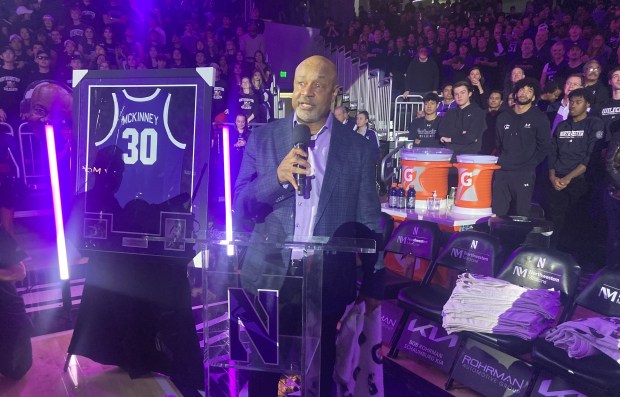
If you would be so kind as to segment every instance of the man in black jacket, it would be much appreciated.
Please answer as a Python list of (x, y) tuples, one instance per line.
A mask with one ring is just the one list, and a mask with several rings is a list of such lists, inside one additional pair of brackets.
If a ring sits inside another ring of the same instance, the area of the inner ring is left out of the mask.
[(418, 57), (410, 62), (406, 74), (406, 80), (405, 91), (402, 95), (406, 98), (411, 93), (425, 93), (438, 90), (439, 86), (439, 68), (435, 61), (428, 57), (428, 50), (425, 46), (418, 49)]
[[(453, 85), (453, 95), (458, 107), (448, 111), (442, 119), (438, 128), (438, 133), (440, 137), (440, 141), (448, 148), (454, 151), (452, 161), (456, 161), (456, 156), (462, 154), (479, 154), (482, 144), (482, 135), (486, 127), (486, 116), (484, 110), (477, 105), (471, 102), (472, 89), (468, 82), (460, 81)], [(450, 187), (457, 186), (458, 179), (458, 175), (455, 168), (451, 168), (448, 182)]]
[(603, 73), (602, 67), (596, 59), (592, 59), (583, 66), (584, 87), (590, 91), (594, 102), (591, 107), (599, 107), (602, 103), (610, 98), (610, 94), (609, 90), (604, 83), (600, 79), (602, 71)]
[[(509, 109), (498, 116), (496, 124), (496, 145), (499, 157), (498, 163), (502, 168), (494, 172), (492, 199), (493, 212), (499, 216), (506, 215), (510, 212), (521, 216), (529, 216), (530, 210), (530, 205), (535, 183), (535, 168), (545, 157), (549, 149), (550, 139), (550, 130), (548, 118), (537, 108), (533, 105), (540, 95), (540, 89), (537, 81), (531, 78), (526, 78), (517, 82), (513, 89), (514, 107)], [(512, 203), (515, 211), (510, 211)]]
[(586, 193), (588, 189), (585, 173), (597, 140), (602, 138), (604, 126), (602, 121), (596, 117), (589, 117), (587, 110), (593, 100), (588, 90), (581, 88), (573, 91), (569, 94), (569, 118), (558, 125), (555, 129), (548, 161), (550, 186), (549, 193), (549, 217), (554, 223), (554, 232), (552, 236), (551, 243), (555, 248), (560, 240), (567, 213)]
[(482, 134), (486, 127), (486, 119), (484, 110), (475, 104), (471, 103), (472, 88), (467, 82), (461, 81), (453, 84), (453, 94), (458, 107), (448, 111), (441, 121), (438, 130), (441, 142), (446, 144), (446, 147), (454, 151), (454, 155), (465, 154), (478, 154), (481, 148), (481, 140)]

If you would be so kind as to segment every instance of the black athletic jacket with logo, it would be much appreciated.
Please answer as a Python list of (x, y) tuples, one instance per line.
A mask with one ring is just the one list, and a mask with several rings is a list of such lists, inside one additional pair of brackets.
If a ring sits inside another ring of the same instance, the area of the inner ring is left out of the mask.
[(556, 128), (552, 141), (552, 146), (549, 155), (549, 169), (554, 169), (557, 176), (565, 176), (581, 164), (587, 167), (592, 153), (597, 140), (603, 138), (603, 134), (604, 126), (602, 120), (596, 117), (589, 116), (579, 122), (573, 122), (571, 118), (560, 123)]
[(471, 103), (463, 109), (459, 107), (448, 111), (442, 119), (438, 128), (438, 132), (441, 137), (447, 137), (451, 138), (451, 142), (446, 144), (446, 147), (454, 151), (454, 155), (463, 154), (478, 154), (481, 149), (483, 132), (486, 128), (486, 116), (485, 111), (475, 104)]
[(542, 111), (533, 105), (529, 110), (522, 114), (516, 114), (513, 108), (499, 114), (496, 123), (496, 145), (499, 157), (498, 164), (505, 170), (532, 171), (547, 155), (550, 149), (550, 129), (549, 120)]

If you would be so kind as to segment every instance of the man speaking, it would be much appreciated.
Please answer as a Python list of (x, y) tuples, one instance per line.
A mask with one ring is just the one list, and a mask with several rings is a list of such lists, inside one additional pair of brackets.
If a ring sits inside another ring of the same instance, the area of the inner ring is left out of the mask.
[[(242, 265), (242, 281), (246, 290), (255, 291), (266, 286), (267, 280), (263, 275), (296, 274), (304, 253), (268, 248), (256, 242), (266, 238), (270, 241), (281, 241), (288, 237), (310, 236), (375, 238), (380, 250), (380, 203), (375, 187), (376, 146), (335, 120), (330, 111), (338, 90), (335, 65), (323, 56), (313, 56), (301, 62), (295, 72), (292, 102), (294, 114), (260, 128), (248, 140), (235, 189), (234, 206), (237, 215), (255, 222), (252, 241)], [(321, 396), (331, 396), (333, 388), (332, 376), (335, 358), (336, 325), (345, 308), (356, 296), (355, 258), (353, 254), (328, 255), (324, 254), (321, 378)], [(359, 299), (366, 299), (367, 308), (373, 309), (377, 307), (382, 294), (383, 264), (381, 255), (364, 258), (364, 276)], [(265, 374), (260, 382), (250, 382), (249, 395), (276, 395), (277, 380), (265, 381), (271, 374)], [(308, 126), (311, 136), (307, 151), (293, 145), (293, 129), (298, 124)], [(296, 174), (306, 176), (306, 190), (297, 195)], [(287, 321), (282, 318), (281, 325)]]

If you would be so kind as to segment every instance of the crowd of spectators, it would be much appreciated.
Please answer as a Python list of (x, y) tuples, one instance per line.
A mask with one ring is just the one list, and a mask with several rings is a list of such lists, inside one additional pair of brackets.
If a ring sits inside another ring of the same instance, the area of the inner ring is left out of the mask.
[[(525, 77), (535, 78), (544, 88), (545, 82), (556, 81), (561, 86), (569, 75), (582, 72), (584, 64), (592, 59), (598, 61), (602, 69), (600, 77), (619, 63), (618, 49), (620, 28), (620, 8), (617, 1), (556, 1), (546, 0), (528, 1), (522, 11), (513, 7), (506, 11), (501, 1), (448, 1), (444, 3), (435, 2), (425, 6), (410, 2), (403, 7), (396, 1), (386, 3), (380, 12), (370, 15), (361, 8), (359, 16), (344, 26), (336, 26), (332, 18), (327, 19), (321, 33), (329, 44), (342, 45), (355, 57), (368, 62), (371, 67), (380, 69), (393, 78), (394, 88), (401, 93), (438, 91), (443, 84), (456, 82), (467, 78), (472, 67), (477, 66), (480, 78), (474, 83), (482, 95), (494, 89), (504, 90), (510, 87), (510, 72), (515, 67), (521, 68)], [(486, 106), (483, 98), (480, 105)]]
[[(429, 5), (396, 2), (382, 3), (381, 12), (368, 13), (361, 9), (358, 17), (339, 27), (332, 18), (327, 20), (321, 34), (328, 44), (345, 47), (351, 57), (357, 58), (391, 77), (395, 96), (422, 95), (424, 106), (409, 128), (409, 138), (418, 146), (448, 147), (458, 154), (497, 154), (502, 169), (496, 172), (493, 188), (493, 211), (497, 214), (530, 215), (532, 198), (541, 205), (556, 227), (551, 244), (573, 252), (580, 241), (603, 243), (607, 234), (607, 264), (617, 265), (620, 231), (619, 227), (620, 187), (617, 182), (617, 143), (620, 139), (620, 39), (620, 2), (613, 0), (581, 1), (528, 0), (523, 9), (506, 10), (501, 1), (448, 1)], [(589, 262), (594, 261), (591, 247), (584, 250)]]
[[(212, 66), (218, 69), (217, 99), (222, 103), (214, 117), (221, 113), (218, 121), (233, 122), (237, 113), (244, 112), (250, 121), (266, 122), (270, 115), (269, 105), (272, 76), (265, 49), (264, 24), (257, 9), (252, 10), (247, 20), (236, 12), (217, 12), (211, 2), (180, 2), (165, 0), (146, 2), (111, 0), (18, 0), (5, 2), (0, 8), (0, 120), (16, 127), (21, 121), (19, 103), (30, 84), (43, 80), (55, 81), (71, 87), (72, 71), (76, 69), (104, 70), (161, 69), (188, 68)], [(250, 83), (252, 95), (242, 95), (242, 82), (246, 77)]]

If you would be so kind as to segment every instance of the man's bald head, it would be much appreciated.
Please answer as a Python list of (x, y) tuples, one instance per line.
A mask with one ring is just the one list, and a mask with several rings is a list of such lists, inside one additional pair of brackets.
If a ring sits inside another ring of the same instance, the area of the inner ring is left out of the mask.
[(297, 67), (295, 72), (294, 89), (292, 97), (292, 104), (299, 122), (308, 125), (312, 133), (316, 133), (322, 128), (326, 121), (329, 114), (331, 105), (335, 100), (338, 89), (336, 78), (336, 67), (330, 60), (322, 56), (311, 56), (300, 63)]
[(339, 122), (344, 123), (348, 118), (348, 112), (346, 108), (341, 105), (334, 108), (334, 115)]
[(337, 72), (335, 64), (327, 58), (319, 55), (315, 55), (307, 58), (300, 63), (297, 67), (295, 73), (296, 75), (301, 72), (305, 72), (307, 68), (308, 69), (320, 71), (325, 78), (329, 80), (332, 84), (337, 85)]
[(71, 120), (73, 99), (71, 93), (66, 89), (60, 85), (50, 82), (45, 82), (36, 86), (33, 91), (30, 100), (30, 112), (27, 119), (31, 122), (40, 122), (45, 123), (56, 120)]

